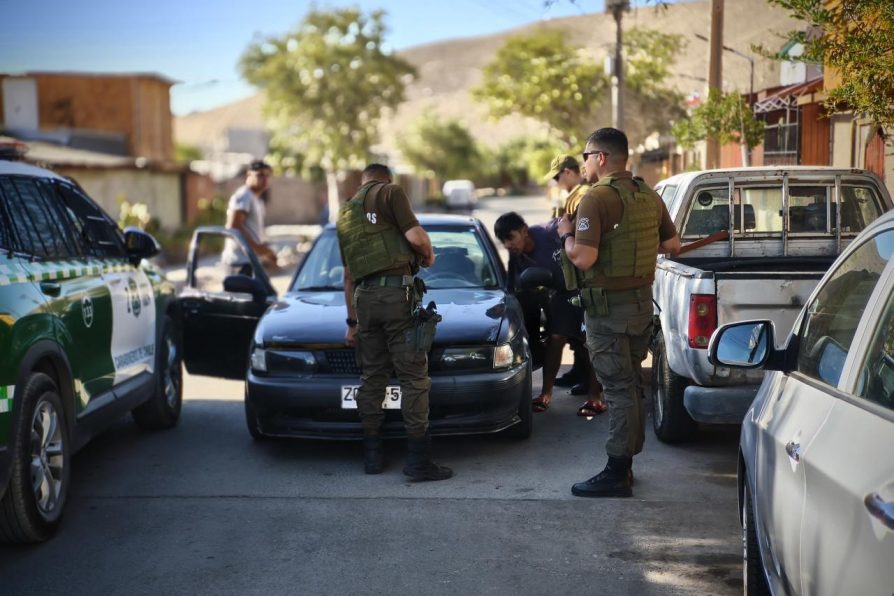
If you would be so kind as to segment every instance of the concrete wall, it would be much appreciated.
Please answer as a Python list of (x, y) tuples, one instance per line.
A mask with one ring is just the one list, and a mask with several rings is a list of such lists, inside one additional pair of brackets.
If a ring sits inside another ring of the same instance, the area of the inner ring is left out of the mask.
[(179, 172), (157, 172), (149, 170), (117, 169), (88, 169), (59, 166), (54, 169), (58, 174), (74, 178), (94, 201), (117, 220), (120, 212), (119, 200), (125, 200), (131, 203), (142, 203), (147, 205), (150, 214), (159, 221), (162, 228), (169, 231), (173, 231), (185, 224), (181, 212), (181, 176)]
[(189, 225), (195, 222), (195, 220), (199, 213), (199, 201), (203, 199), (210, 200), (214, 198), (218, 193), (217, 186), (209, 176), (191, 172), (185, 173), (185, 199), (186, 223)]

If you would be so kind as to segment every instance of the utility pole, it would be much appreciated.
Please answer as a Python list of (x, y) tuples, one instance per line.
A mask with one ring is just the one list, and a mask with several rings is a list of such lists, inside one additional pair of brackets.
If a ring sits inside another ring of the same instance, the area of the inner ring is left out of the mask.
[(622, 21), (623, 13), (629, 10), (629, 0), (606, 0), (605, 5), (606, 11), (613, 15), (616, 25), (616, 39), (611, 82), (612, 108), (612, 126), (617, 129), (624, 130), (624, 84), (622, 54)]
[[(753, 110), (754, 94), (754, 76), (755, 62), (754, 58), (724, 44), (722, 44), (722, 49), (740, 57), (748, 61), (750, 68), (750, 77), (748, 106)], [(745, 140), (745, 132), (743, 127), (741, 140), (742, 162), (745, 167), (750, 166), (750, 153)], [(699, 39), (709, 43), (711, 41), (708, 37), (697, 33), (693, 35)]]
[[(711, 22), (708, 78), (709, 96), (710, 90), (715, 89), (722, 93), (722, 65), (724, 0), (711, 0)], [(712, 169), (720, 166), (720, 144), (716, 138), (708, 137), (706, 145), (705, 168)]]

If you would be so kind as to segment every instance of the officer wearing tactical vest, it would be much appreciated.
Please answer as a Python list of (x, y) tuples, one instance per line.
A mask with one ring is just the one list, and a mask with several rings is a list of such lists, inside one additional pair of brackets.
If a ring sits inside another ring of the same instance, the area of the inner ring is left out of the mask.
[[(589, 360), (589, 355), (583, 340), (583, 331), (568, 339), (574, 355), (574, 362), (571, 370), (555, 380), (556, 386), (570, 386), (572, 395), (588, 395), (588, 399), (578, 408), (577, 415), (582, 417), (591, 418), (602, 413), (607, 409), (602, 396), (603, 388), (596, 378)], [(552, 160), (549, 171), (544, 178), (544, 182), (553, 179), (557, 185), (568, 193), (562, 213), (556, 214), (557, 218), (566, 213), (574, 223), (579, 203), (592, 184), (582, 176), (577, 160), (573, 156), (566, 154), (559, 154)], [(564, 280), (564, 290), (578, 294), (577, 272), (563, 250), (560, 256), (562, 273)], [(580, 321), (579, 327), (583, 327), (583, 312), (578, 309)]]
[(337, 222), (337, 232), (345, 268), (344, 283), (347, 317), (346, 345), (356, 345), (361, 367), (361, 385), (356, 399), (364, 436), (364, 467), (367, 474), (382, 473), (385, 463), (381, 428), (385, 418), (382, 404), (392, 371), (396, 371), (401, 387), (401, 410), (408, 438), (408, 460), (403, 472), (413, 480), (443, 480), (452, 476), (451, 470), (432, 461), (428, 426), (430, 382), (427, 357), (436, 321), (429, 313), (427, 322), (422, 321), (425, 310), (419, 308), (425, 285), (414, 276), (420, 267), (430, 267), (435, 259), (430, 239), (419, 223), (402, 188), (393, 184), (390, 169), (382, 164), (372, 164), (363, 169), (360, 190), (340, 210)]
[(642, 451), (645, 429), (645, 415), (641, 365), (646, 356), (652, 330), (653, 310), (651, 287), (654, 277), (656, 258), (659, 253), (675, 254), (681, 248), (677, 232), (662, 200), (653, 190), (626, 170), (629, 142), (622, 131), (612, 128), (602, 128), (589, 135), (583, 157), (588, 180), (595, 183), (581, 201), (574, 225), (566, 215), (559, 223), (560, 238), (568, 258), (580, 272), (582, 304), (585, 310), (588, 351), (597, 376), (604, 386), (604, 394), (609, 407), (609, 434), (606, 446), (608, 463), (603, 471), (588, 480), (573, 485), (572, 492), (575, 496), (596, 497), (632, 497), (632, 457)]

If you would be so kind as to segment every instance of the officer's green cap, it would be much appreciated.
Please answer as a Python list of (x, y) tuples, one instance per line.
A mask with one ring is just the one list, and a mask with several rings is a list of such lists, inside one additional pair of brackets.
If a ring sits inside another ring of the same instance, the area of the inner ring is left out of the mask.
[(570, 155), (566, 154), (559, 154), (552, 160), (549, 172), (543, 177), (543, 182), (548, 182), (566, 168), (578, 169), (579, 165), (576, 159)]

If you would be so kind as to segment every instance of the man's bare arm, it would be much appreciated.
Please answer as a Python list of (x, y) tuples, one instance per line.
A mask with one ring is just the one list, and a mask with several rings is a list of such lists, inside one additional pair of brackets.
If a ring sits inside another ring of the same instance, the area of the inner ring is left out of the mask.
[(598, 258), (598, 248), (576, 243), (574, 237), (571, 236), (566, 239), (564, 246), (567, 255), (576, 268), (582, 271), (591, 268)]
[(228, 228), (239, 230), (246, 241), (259, 257), (271, 259), (275, 262), (275, 255), (272, 250), (266, 244), (256, 241), (251, 233), (250, 234), (245, 226), (247, 215), (246, 211), (228, 211), (226, 226)]
[(418, 225), (409, 229), (404, 233), (405, 237), (415, 251), (421, 258), (420, 264), (424, 267), (429, 267), (434, 264), (435, 258), (430, 238), (423, 228)]
[(673, 256), (679, 253), (681, 246), (681, 242), (678, 235), (677, 235), (660, 243), (659, 248), (659, 253), (666, 254)]

